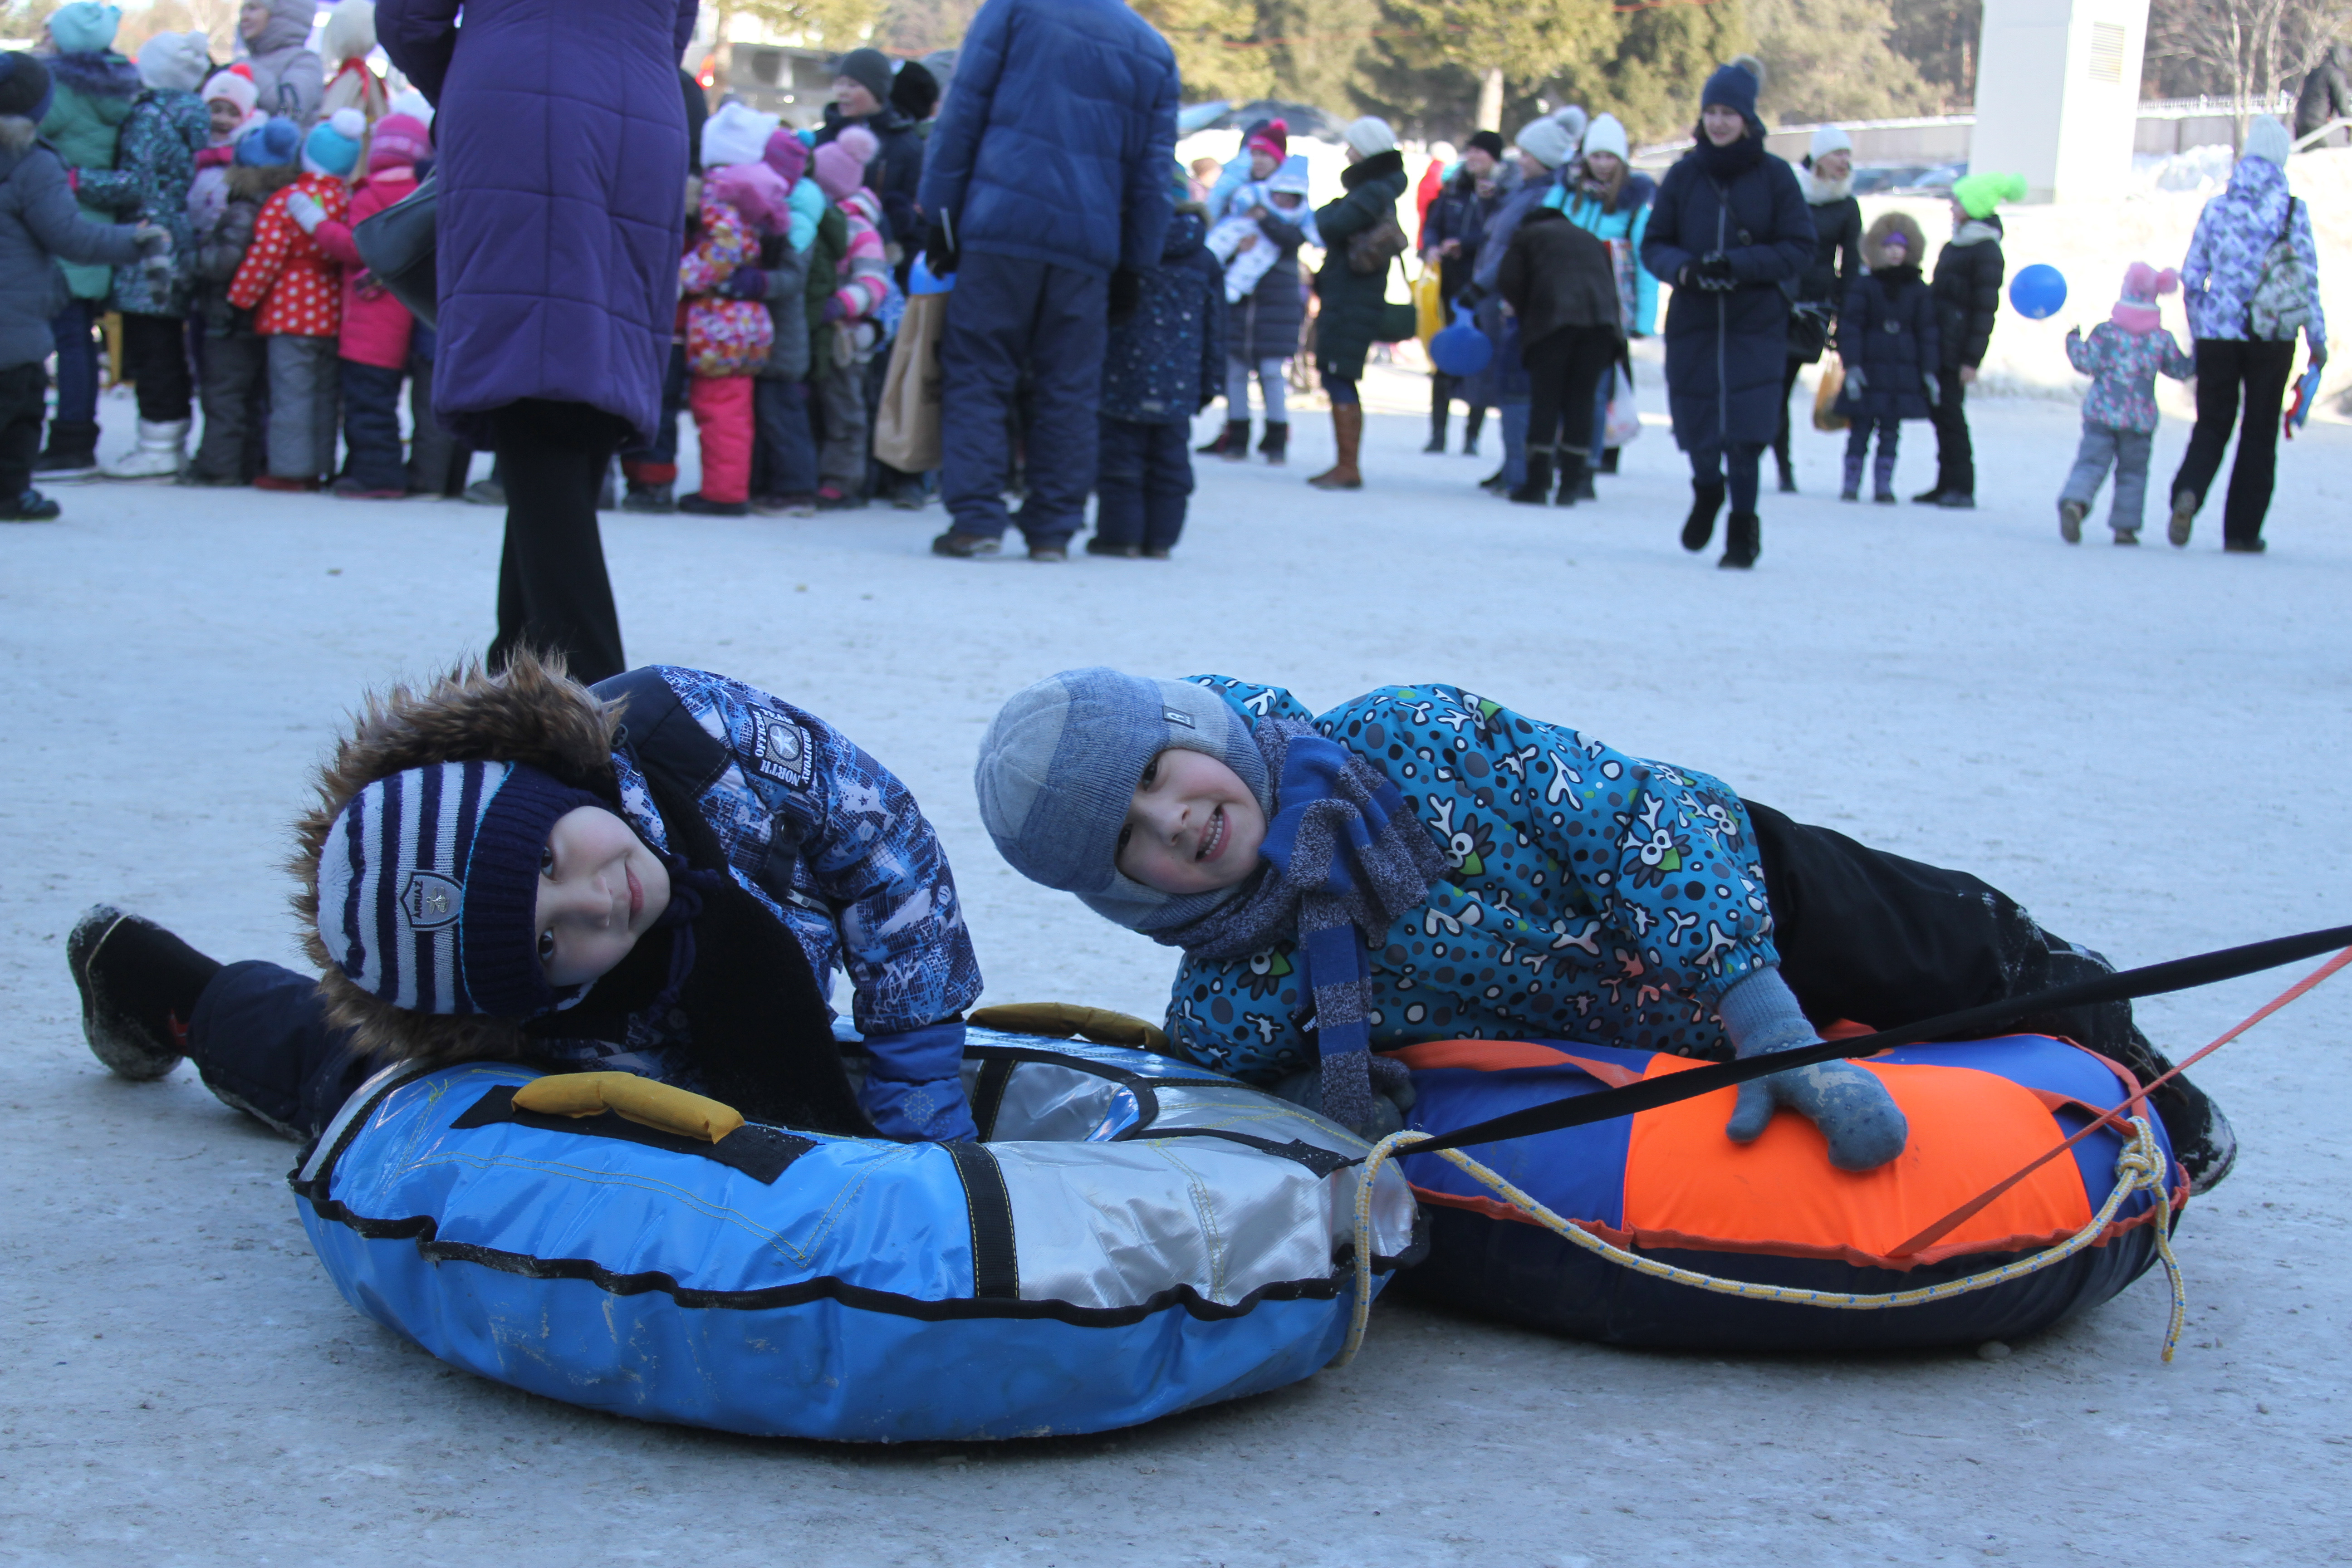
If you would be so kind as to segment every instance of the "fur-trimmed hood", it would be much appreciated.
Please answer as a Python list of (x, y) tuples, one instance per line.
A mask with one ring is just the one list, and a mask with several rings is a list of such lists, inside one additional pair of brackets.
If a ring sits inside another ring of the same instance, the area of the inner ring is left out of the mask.
[(1874, 272), (1885, 271), (1889, 268), (1885, 250), (1885, 240), (1897, 234), (1903, 236), (1906, 250), (1903, 261), (1895, 266), (1918, 269), (1924, 261), (1926, 241), (1920, 226), (1908, 215), (1898, 211), (1882, 213), (1870, 226), (1864, 237), (1863, 250), (1864, 262)]
[(133, 62), (111, 51), (73, 54), (59, 53), (46, 62), (56, 84), (91, 98), (105, 98), (126, 101), (134, 100), (147, 88)]
[(281, 165), (230, 165), (225, 171), (225, 185), (230, 199), (263, 203), (278, 190), (294, 183), (302, 174), (298, 164), (289, 163)]
[[(441, 1061), (520, 1056), (526, 1039), (520, 1020), (424, 1014), (395, 1007), (353, 984), (332, 962), (316, 929), (318, 859), (332, 822), (347, 802), (367, 784), (404, 770), (448, 762), (493, 761), (527, 763), (618, 804), (612, 750), (618, 724), (613, 710), (564, 673), (561, 661), (517, 654), (506, 670), (493, 677), (470, 659), (419, 689), (400, 684), (369, 695), (315, 780), (318, 803), (296, 822), (297, 849), (288, 865), (299, 883), (292, 899), (304, 950), (321, 971), (320, 985), (331, 1026), (352, 1030), (354, 1047), (377, 1058)], [(278, 171), (253, 169), (234, 174), (268, 174)]]

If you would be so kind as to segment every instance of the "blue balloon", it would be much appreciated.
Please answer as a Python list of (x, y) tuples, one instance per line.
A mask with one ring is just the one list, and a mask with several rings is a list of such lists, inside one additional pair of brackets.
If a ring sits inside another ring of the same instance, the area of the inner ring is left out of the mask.
[(2063, 277), (2054, 267), (2045, 264), (2033, 264), (2020, 270), (2011, 280), (2009, 292), (2011, 303), (2021, 314), (2034, 320), (2045, 319), (2056, 313), (2063, 305), (2067, 296), (2067, 287)]
[(1485, 371), (1493, 356), (1493, 344), (1484, 332), (1466, 321), (1458, 321), (1433, 334), (1429, 344), (1430, 358), (1439, 371), (1450, 376), (1471, 376)]

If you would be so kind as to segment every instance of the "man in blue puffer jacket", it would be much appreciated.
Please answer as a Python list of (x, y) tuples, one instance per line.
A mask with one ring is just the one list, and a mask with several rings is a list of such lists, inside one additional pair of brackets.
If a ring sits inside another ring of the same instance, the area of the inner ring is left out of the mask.
[(941, 343), (943, 490), (951, 525), (932, 545), (944, 556), (993, 552), (1011, 520), (1003, 502), (1013, 393), (1024, 370), (1032, 388), (1021, 527), (1034, 560), (1064, 560), (1095, 480), (1097, 403), (1108, 318), (1131, 308), (1139, 275), (1159, 263), (1172, 205), (1170, 187), (1180, 81), (1168, 43), (1119, 0), (985, 0), (962, 44), (951, 89), (928, 144), (919, 202), (930, 225), (926, 248), (933, 272), (956, 275)]

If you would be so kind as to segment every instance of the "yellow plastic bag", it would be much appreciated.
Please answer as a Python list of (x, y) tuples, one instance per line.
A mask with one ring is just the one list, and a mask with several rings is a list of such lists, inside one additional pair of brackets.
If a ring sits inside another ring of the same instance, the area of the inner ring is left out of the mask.
[(1442, 296), (1439, 269), (1435, 264), (1425, 265), (1412, 286), (1412, 294), (1416, 314), (1416, 335), (1425, 351), (1433, 335), (1447, 324), (1445, 305)]
[(1843, 430), (1848, 427), (1849, 418), (1836, 411), (1836, 405), (1844, 383), (1844, 373), (1841, 362), (1831, 358), (1825, 363), (1814, 402), (1812, 422), (1816, 430), (1827, 433)]

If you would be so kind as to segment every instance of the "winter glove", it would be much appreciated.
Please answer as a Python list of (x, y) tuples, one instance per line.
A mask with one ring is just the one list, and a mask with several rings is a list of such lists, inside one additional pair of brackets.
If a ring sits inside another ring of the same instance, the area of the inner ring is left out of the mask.
[(1109, 280), (1108, 300), (1108, 318), (1114, 322), (1122, 321), (1131, 317), (1139, 304), (1142, 278), (1139, 272), (1122, 267), (1116, 270)]
[(160, 254), (168, 254), (171, 248), (170, 232), (161, 226), (143, 220), (132, 226), (131, 236), (140, 247), (143, 256), (151, 257)]
[(827, 299), (821, 310), (820, 318), (824, 323), (834, 323), (841, 321), (848, 314), (847, 310), (837, 295)]
[(1866, 370), (1861, 366), (1849, 366), (1844, 374), (1845, 385), (1857, 393), (1866, 390), (1867, 384)]
[(1940, 395), (1937, 380), (1935, 374), (1922, 371), (1921, 375), (1924, 395), (1927, 402), (1932, 410), (1939, 405)]
[(966, 1026), (955, 1020), (895, 1034), (867, 1036), (868, 1068), (859, 1096), (861, 1105), (884, 1136), (902, 1141), (942, 1142), (976, 1141), (979, 1136), (963, 1088), (961, 1071)]
[(956, 272), (960, 258), (960, 252), (953, 240), (951, 222), (943, 216), (931, 222), (928, 229), (924, 247), (926, 265), (935, 277), (945, 278)]
[(317, 226), (326, 216), (324, 207), (314, 196), (304, 191), (295, 191), (289, 195), (285, 205), (286, 215), (307, 234), (313, 233)]
[[(1398, 1062), (1375, 1055), (1370, 1059), (1373, 1089), (1371, 1120), (1364, 1125), (1349, 1127), (1359, 1136), (1374, 1142), (1403, 1128), (1405, 1115), (1418, 1100), (1408, 1072)], [(1281, 1079), (1270, 1092), (1318, 1115), (1325, 1115), (1322, 1100), (1322, 1072), (1319, 1066)]]
[(767, 274), (761, 268), (739, 265), (721, 286), (719, 292), (730, 299), (758, 300), (766, 299), (768, 286)]
[[(1832, 1061), (1788, 1070), (1738, 1086), (1736, 1107), (1725, 1131), (1734, 1142), (1747, 1144), (1762, 1134), (1778, 1108), (1792, 1109), (1814, 1123), (1828, 1142), (1831, 1163), (1843, 1171), (1873, 1171), (1900, 1154), (1907, 1140), (1907, 1122), (1877, 1076), (1849, 1061)], [(1730, 988), (1718, 1006), (1725, 1027), (1741, 1060), (1811, 1045), (1819, 1037), (1776, 968), (1759, 970)]]
[(1715, 250), (1685, 267), (1679, 277), (1683, 285), (1701, 291), (1724, 292), (1737, 288), (1738, 283), (1729, 257), (1722, 252)]

